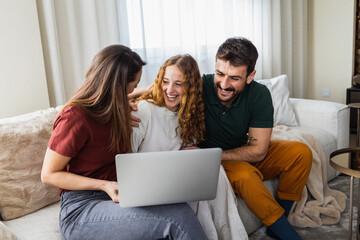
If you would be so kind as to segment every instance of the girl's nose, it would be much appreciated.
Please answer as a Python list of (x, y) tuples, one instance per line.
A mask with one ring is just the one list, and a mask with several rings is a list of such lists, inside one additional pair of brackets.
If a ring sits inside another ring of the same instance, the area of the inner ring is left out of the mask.
[(167, 92), (172, 92), (174, 88), (174, 83), (170, 82), (168, 86)]

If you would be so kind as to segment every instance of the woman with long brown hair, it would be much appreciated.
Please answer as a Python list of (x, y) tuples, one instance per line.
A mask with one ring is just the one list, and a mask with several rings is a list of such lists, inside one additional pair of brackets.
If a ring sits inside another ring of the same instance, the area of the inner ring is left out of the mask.
[(132, 92), (140, 80), (142, 68), (145, 64), (137, 54), (125, 46), (119, 45), (112, 45), (105, 48), (96, 55), (86, 75), (84, 82), (61, 111), (54, 123), (54, 129), (45, 156), (41, 176), (43, 182), (60, 188), (61, 201), (60, 218), (60, 230), (64, 239), (166, 239), (207, 239), (195, 215), (189, 206), (185, 204), (178, 204), (137, 208), (121, 208), (118, 203), (118, 188), (116, 180), (115, 155), (121, 153), (132, 152), (131, 139), (130, 113), (127, 95)]

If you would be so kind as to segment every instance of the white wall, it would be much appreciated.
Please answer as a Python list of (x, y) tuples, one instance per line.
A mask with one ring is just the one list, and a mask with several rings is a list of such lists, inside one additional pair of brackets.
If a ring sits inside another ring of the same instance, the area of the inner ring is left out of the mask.
[[(353, 44), (354, 8), (355, 0), (308, 0), (308, 72), (307, 95), (309, 99), (314, 99), (325, 100), (343, 103), (346, 103), (346, 88), (351, 87), (351, 83), (353, 68)], [(323, 97), (321, 91), (323, 88), (330, 89), (330, 97)]]
[(1, 0), (0, 3), (0, 89), (0, 118), (18, 115), (49, 107), (49, 103), (41, 41), (36, 4), (36, 0)]

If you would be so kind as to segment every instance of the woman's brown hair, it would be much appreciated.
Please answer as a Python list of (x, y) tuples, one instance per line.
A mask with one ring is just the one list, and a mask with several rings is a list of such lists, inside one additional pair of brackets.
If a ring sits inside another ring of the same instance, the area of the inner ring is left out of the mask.
[(161, 66), (158, 73), (152, 88), (136, 101), (143, 99), (162, 107), (166, 107), (162, 88), (163, 80), (166, 69), (169, 66), (175, 66), (183, 73), (184, 77), (182, 81), (182, 87), (184, 91), (184, 95), (182, 97), (178, 112), (178, 119), (179, 125), (175, 130), (177, 134), (177, 130), (180, 126), (181, 130), (180, 137), (182, 141), (182, 147), (186, 146), (195, 145), (204, 140), (205, 127), (204, 118), (204, 104), (202, 98), (202, 80), (197, 62), (192, 56), (187, 54), (183, 55), (177, 55), (170, 58)]
[(74, 105), (78, 106), (85, 110), (87, 114), (100, 123), (111, 124), (111, 143), (108, 150), (120, 153), (131, 152), (131, 137), (130, 112), (127, 95), (127, 85), (131, 82), (135, 81), (138, 74), (146, 63), (141, 59), (139, 55), (127, 47), (122, 45), (110, 45), (99, 52), (94, 58), (91, 65), (86, 74), (84, 82), (74, 94), (65, 106)]

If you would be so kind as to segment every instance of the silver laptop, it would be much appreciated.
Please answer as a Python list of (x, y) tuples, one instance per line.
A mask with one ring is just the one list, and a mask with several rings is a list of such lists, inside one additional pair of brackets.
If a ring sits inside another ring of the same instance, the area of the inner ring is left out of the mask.
[(219, 148), (210, 148), (208, 149), (203, 149), (172, 151), (150, 152), (139, 153), (121, 154), (116, 155), (116, 166), (119, 195), (119, 203), (121, 207), (130, 207), (156, 205), (178, 203), (191, 201), (208, 200), (214, 199), (216, 195), (220, 165), (222, 150)]

